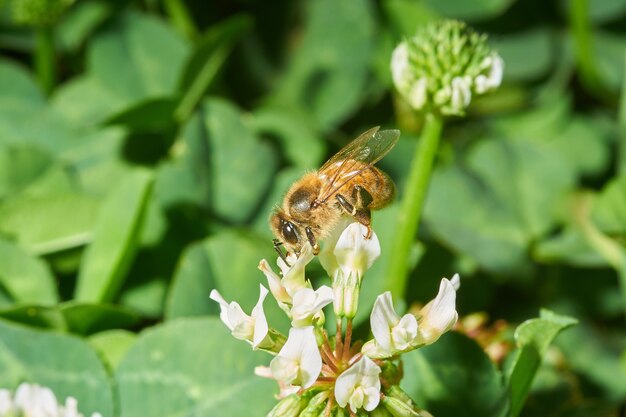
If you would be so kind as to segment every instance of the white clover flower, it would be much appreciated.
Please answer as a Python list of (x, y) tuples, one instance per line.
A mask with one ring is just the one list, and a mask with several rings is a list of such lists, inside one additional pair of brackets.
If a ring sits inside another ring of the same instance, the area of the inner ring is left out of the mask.
[[(78, 410), (78, 401), (73, 397), (67, 397), (64, 406), (60, 406), (55, 395), (51, 389), (36, 384), (22, 383), (17, 388), (14, 395), (8, 390), (4, 389), (0, 389), (0, 417), (16, 416), (33, 417), (84, 417)], [(91, 417), (102, 417), (101, 413), (91, 413)]]
[(299, 386), (303, 388), (308, 388), (317, 380), (322, 368), (322, 361), (314, 332), (313, 326), (290, 329), (288, 339), (276, 357), (271, 361), (270, 366), (271, 371), (274, 378), (287, 384)]
[(372, 411), (377, 407), (380, 401), (380, 395), (381, 385), (379, 377), (382, 369), (365, 355), (361, 359), (341, 374), (336, 380), (334, 392), (337, 403), (344, 408), (348, 403), (353, 413), (356, 413), (359, 408), (363, 408), (367, 411)]
[(371, 329), (375, 339), (366, 343), (362, 348), (362, 352), (366, 355), (373, 358), (383, 358), (392, 356), (402, 351), (410, 349), (417, 337), (418, 333), (418, 325), (417, 318), (411, 314), (405, 314), (402, 318), (394, 311), (391, 293), (387, 291), (377, 297), (370, 318)]
[(254, 348), (261, 347), (262, 343), (267, 340), (269, 330), (268, 325), (263, 308), (263, 303), (269, 291), (262, 285), (260, 285), (260, 292), (259, 299), (252, 311), (250, 316), (244, 313), (239, 304), (236, 302), (227, 303), (217, 290), (212, 290), (209, 297), (220, 304), (220, 318), (224, 324), (228, 327), (234, 337), (238, 339), (250, 342)]
[(445, 278), (441, 280), (439, 292), (436, 297), (420, 310), (418, 318), (410, 314), (405, 314), (401, 319), (394, 309), (390, 292), (386, 292), (377, 297), (370, 319), (371, 326), (374, 339), (367, 342), (362, 349), (362, 353), (372, 358), (385, 358), (414, 349), (417, 347), (433, 343), (444, 333), (452, 328), (456, 322), (458, 317), (455, 306), (456, 292), (460, 285), (459, 275), (455, 274), (451, 281)]
[(327, 286), (322, 286), (315, 291), (310, 288), (302, 288), (295, 293), (293, 299), (293, 306), (290, 312), (290, 315), (292, 319), (292, 326), (297, 327), (303, 327), (312, 325), (314, 317), (320, 313), (323, 307), (333, 302), (333, 292), (331, 288)]
[(431, 111), (445, 115), (464, 115), (474, 95), (480, 95), (497, 88), (502, 82), (504, 63), (500, 56), (488, 46), (486, 36), (478, 34), (471, 29), (463, 22), (451, 20), (444, 20), (420, 28), (414, 36), (401, 42), (392, 53), (391, 64), (392, 80), (397, 90), (413, 109)]
[(23, 383), (17, 388), (14, 399), (15, 409), (20, 411), (27, 416), (39, 416), (43, 417), (52, 416), (57, 417), (59, 414), (59, 406), (56, 398), (54, 394), (49, 388), (34, 384)]
[(288, 293), (282, 282), (281, 277), (276, 274), (271, 268), (268, 262), (263, 258), (258, 265), (258, 269), (262, 271), (266, 277), (272, 294), (280, 307), (285, 313), (290, 314), (290, 307), (292, 303), (292, 297)]
[(370, 268), (380, 254), (380, 244), (377, 236), (372, 230), (370, 238), (365, 237), (368, 233), (368, 228), (357, 222), (348, 225), (341, 233), (331, 253), (329, 249), (320, 253), (320, 261), (333, 280), (334, 302), (335, 313), (340, 317), (344, 316), (350, 318), (356, 316), (361, 280), (366, 270)]
[(4, 416), (8, 414), (13, 411), (13, 401), (12, 394), (9, 390), (5, 389), (0, 389), (0, 416)]
[(439, 291), (436, 297), (420, 310), (418, 320), (418, 334), (416, 340), (417, 344), (422, 345), (427, 345), (433, 343), (444, 333), (451, 329), (458, 319), (458, 314), (455, 307), (456, 299), (456, 291), (460, 286), (460, 277), (456, 273), (451, 280), (445, 279), (441, 280)]

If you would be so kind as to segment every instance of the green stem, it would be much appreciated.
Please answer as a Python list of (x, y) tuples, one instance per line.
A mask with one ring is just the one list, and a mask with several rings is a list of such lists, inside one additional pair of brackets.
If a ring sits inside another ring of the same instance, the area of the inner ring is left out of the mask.
[[(619, 109), (618, 120), (618, 154), (617, 167), (618, 175), (626, 175), (626, 82), (622, 87)], [(626, 53), (624, 56), (624, 77), (626, 77)]]
[(427, 192), (435, 157), (437, 153), (443, 125), (442, 117), (432, 114), (427, 114), (422, 134), (414, 155), (408, 180), (405, 187), (396, 229), (397, 233), (393, 244), (387, 277), (387, 286), (395, 298), (403, 298), (409, 271), (409, 256), (417, 233), (425, 198)]
[(606, 89), (603, 83), (598, 69), (595, 64), (596, 61), (594, 56), (593, 49), (592, 30), (588, 10), (588, 0), (571, 0), (569, 11), (569, 23), (573, 35), (576, 53), (576, 59), (581, 81), (588, 91), (594, 93), (596, 96), (605, 98)]
[(164, 3), (165, 8), (171, 20), (173, 26), (190, 41), (192, 41), (198, 37), (198, 31), (185, 5), (183, 0), (166, 0)]
[(50, 94), (56, 83), (56, 56), (54, 46), (54, 42), (53, 31), (51, 27), (40, 27), (35, 29), (35, 44), (34, 65), (38, 80), (40, 85), (46, 94)]

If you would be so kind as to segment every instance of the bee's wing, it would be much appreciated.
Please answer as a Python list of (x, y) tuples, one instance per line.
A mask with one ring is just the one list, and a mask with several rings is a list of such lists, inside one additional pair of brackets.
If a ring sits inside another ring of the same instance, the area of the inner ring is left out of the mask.
[(385, 156), (396, 144), (400, 136), (400, 130), (389, 130), (379, 131), (379, 127), (375, 127), (365, 132), (353, 141), (347, 145), (325, 163), (319, 170), (320, 177), (325, 178), (325, 182), (318, 199), (320, 203), (324, 203), (330, 198), (342, 187), (359, 176), (362, 172)]

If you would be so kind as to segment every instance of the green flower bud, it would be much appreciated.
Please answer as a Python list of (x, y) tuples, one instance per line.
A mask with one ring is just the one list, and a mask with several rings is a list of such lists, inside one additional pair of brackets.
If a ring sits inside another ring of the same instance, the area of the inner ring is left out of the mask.
[(383, 405), (389, 412), (394, 417), (420, 417), (420, 415), (414, 408), (411, 404), (394, 397), (386, 396), (382, 400)]
[(305, 409), (301, 412), (300, 417), (316, 417), (322, 412), (323, 412), (327, 402), (330, 395), (330, 391), (326, 390), (318, 393), (311, 399)]
[(394, 417), (387, 410), (384, 406), (380, 406), (374, 410), (370, 412), (370, 417)]
[(385, 394), (390, 397), (396, 398), (400, 400), (410, 404), (413, 405), (413, 402), (409, 395), (397, 385), (394, 385), (387, 389)]
[(337, 407), (333, 415), (333, 417), (349, 417), (349, 413), (343, 408)]
[(267, 417), (298, 417), (300, 413), (306, 406), (308, 402), (308, 397), (304, 397), (293, 394), (284, 398), (280, 401), (276, 405), (267, 415)]
[(391, 69), (393, 81), (398, 91), (414, 109), (437, 112), (444, 115), (464, 115), (473, 95), (480, 95), (497, 88), (501, 84), (504, 64), (500, 56), (487, 45), (487, 37), (475, 32), (463, 22), (452, 20), (444, 20), (420, 28), (415, 36), (400, 43), (392, 54)]
[(11, 14), (14, 21), (19, 24), (38, 26), (48, 26), (57, 22), (65, 10), (74, 3), (74, 0), (11, 0)]

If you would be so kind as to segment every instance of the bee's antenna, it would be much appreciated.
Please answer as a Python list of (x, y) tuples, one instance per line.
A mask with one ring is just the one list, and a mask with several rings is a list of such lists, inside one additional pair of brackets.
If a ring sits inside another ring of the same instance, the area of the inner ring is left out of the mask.
[(283, 242), (275, 238), (273, 240), (274, 249), (278, 254), (281, 259), (289, 266), (290, 266), (288, 262), (285, 254), (282, 249)]

